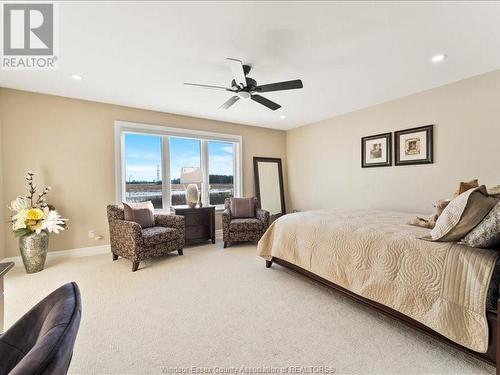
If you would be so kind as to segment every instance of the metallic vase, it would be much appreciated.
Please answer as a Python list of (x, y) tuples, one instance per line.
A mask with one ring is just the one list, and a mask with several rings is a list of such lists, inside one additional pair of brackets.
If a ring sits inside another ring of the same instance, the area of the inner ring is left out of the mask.
[(43, 231), (38, 234), (34, 232), (20, 237), (19, 241), (19, 245), (23, 262), (27, 273), (35, 273), (43, 270), (47, 254), (49, 235), (46, 231)]

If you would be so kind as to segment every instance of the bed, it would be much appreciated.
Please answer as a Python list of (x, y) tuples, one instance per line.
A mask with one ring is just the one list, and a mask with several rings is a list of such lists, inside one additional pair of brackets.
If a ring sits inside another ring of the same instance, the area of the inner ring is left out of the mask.
[(493, 365), (497, 363), (497, 326), (498, 281), (499, 277), (498, 252), (494, 250), (473, 248), (455, 243), (432, 242), (421, 239), (429, 233), (428, 229), (406, 225), (406, 221), (415, 214), (369, 210), (334, 209), (302, 212), (283, 216), (272, 224), (258, 244), (258, 254), (265, 259), (267, 268), (274, 262), (306, 275), (384, 313), (389, 315)]

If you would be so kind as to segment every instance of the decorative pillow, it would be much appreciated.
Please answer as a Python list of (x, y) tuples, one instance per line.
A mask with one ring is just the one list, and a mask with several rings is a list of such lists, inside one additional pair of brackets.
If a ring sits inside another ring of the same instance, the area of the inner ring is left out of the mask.
[(151, 201), (145, 201), (147, 202), (133, 203), (123, 203), (124, 207), (124, 217), (126, 221), (132, 221), (137, 223), (143, 228), (151, 227), (154, 226), (154, 207)]
[(500, 198), (500, 185), (495, 186), (490, 188), (487, 188), (488, 195), (493, 196), (499, 198)]
[(230, 203), (231, 217), (238, 218), (250, 218), (255, 217), (255, 202), (254, 198), (230, 198)]
[(450, 203), (451, 199), (441, 199), (436, 202), (432, 205), (435, 207), (435, 213), (427, 218), (417, 217), (410, 219), (407, 224), (426, 228), (433, 229), (435, 226), (437, 220), (448, 204)]
[(494, 207), (478, 226), (477, 226), (470, 232), (467, 235), (462, 242), (466, 245), (473, 247), (478, 247), (483, 248), (495, 246), (500, 244), (500, 201)]
[(461, 194), (471, 189), (479, 187), (478, 180), (476, 179), (472, 180), (463, 182), (460, 182), (458, 189), (454, 192), (454, 198), (459, 196)]
[(452, 200), (439, 217), (433, 230), (430, 232), (431, 240), (443, 242), (457, 242), (464, 238), (473, 228), (477, 226), (498, 202), (495, 198), (489, 197), (487, 194), (486, 188), (484, 185), (480, 187), (468, 190)]

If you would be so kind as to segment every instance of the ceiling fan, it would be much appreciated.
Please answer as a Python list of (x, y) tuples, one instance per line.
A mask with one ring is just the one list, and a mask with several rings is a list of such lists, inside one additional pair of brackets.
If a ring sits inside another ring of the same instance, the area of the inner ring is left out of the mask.
[(231, 87), (229, 88), (218, 86), (190, 83), (184, 83), (185, 85), (190, 86), (212, 89), (228, 91), (235, 94), (219, 107), (219, 109), (228, 109), (241, 98), (246, 99), (250, 99), (265, 106), (273, 111), (278, 109), (282, 106), (258, 94), (260, 93), (303, 88), (302, 80), (294, 80), (261, 85), (257, 85), (257, 82), (253, 79), (247, 76), (251, 70), (251, 66), (242, 64), (240, 60), (232, 58), (227, 58), (230, 67), (234, 78), (231, 82)]

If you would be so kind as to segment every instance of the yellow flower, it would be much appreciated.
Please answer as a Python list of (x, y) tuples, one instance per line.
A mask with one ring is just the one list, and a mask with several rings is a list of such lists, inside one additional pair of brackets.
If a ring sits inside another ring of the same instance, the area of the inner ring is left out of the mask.
[(43, 211), (41, 209), (37, 208), (32, 208), (30, 209), (29, 209), (26, 215), (26, 218), (29, 220), (38, 220), (43, 219), (44, 215)]

